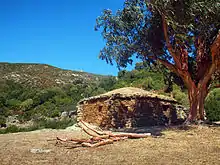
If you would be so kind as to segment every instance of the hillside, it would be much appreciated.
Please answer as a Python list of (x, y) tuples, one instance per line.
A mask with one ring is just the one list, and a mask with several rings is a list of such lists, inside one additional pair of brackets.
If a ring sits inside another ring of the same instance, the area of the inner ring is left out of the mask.
[(52, 65), (40, 64), (35, 64), (15, 63), (0, 63), (0, 82), (8, 80), (31, 87), (44, 88), (46, 88), (54, 86), (62, 86), (68, 84), (74, 84), (90, 82), (98, 82), (101, 78), (106, 76), (97, 75), (89, 73), (76, 71), (66, 70), (51, 66)]
[[(27, 121), (35, 119), (38, 120), (45, 117), (48, 118), (54, 118), (59, 117), (64, 112), (68, 112), (75, 111), (76, 109), (77, 102), (82, 99), (97, 95), (119, 88), (132, 86), (141, 88), (147, 90), (163, 90), (165, 86), (162, 74), (144, 68), (139, 64), (137, 69), (130, 71), (120, 71), (117, 78), (113, 76), (104, 76), (83, 72), (79, 72), (62, 69), (48, 65), (42, 64), (29, 64), (19, 63), (15, 64), (5, 63), (0, 63), (0, 124), (4, 123), (14, 115), (20, 121)], [(180, 99), (176, 99), (179, 101), (183, 100), (183, 95), (181, 95)]]
[(63, 112), (67, 112), (74, 111), (77, 103), (82, 98), (104, 93), (104, 89), (98, 87), (103, 78), (108, 78), (108, 76), (97, 75), (89, 73), (66, 70), (55, 67), (49, 65), (41, 64), (29, 64), (17, 63), (13, 64), (9, 63), (0, 63), (0, 124), (9, 123), (18, 123), (35, 119), (38, 120), (45, 117), (48, 118), (52, 118), (59, 117)]
[[(59, 128), (70, 124), (69, 121), (60, 123), (46, 123), (48, 119), (55, 119), (56, 122), (60, 117), (63, 112), (70, 114), (75, 113), (77, 103), (82, 99), (102, 94), (115, 89), (126, 87), (134, 87), (173, 97), (181, 104), (186, 107), (189, 105), (186, 90), (177, 86), (174, 82), (167, 81), (163, 74), (154, 68), (149, 68), (142, 63), (137, 63), (135, 69), (131, 71), (122, 70), (118, 72), (118, 77), (110, 76), (105, 76), (89, 73), (66, 70), (43, 64), (24, 64), (20, 63), (16, 64), (4, 63), (0, 63), (0, 126), (5, 124), (9, 125), (13, 124), (18, 125), (30, 121), (38, 123), (36, 127), (42, 128), (42, 126), (47, 127), (55, 127), (59, 124)], [(209, 101), (206, 107), (207, 111), (207, 117), (218, 116), (214, 113), (209, 113), (208, 109), (218, 107), (219, 103), (212, 101), (219, 96), (215, 94)], [(4, 132), (16, 132), (20, 130), (13, 128), (12, 131), (10, 127)], [(166, 92), (170, 89), (169, 93)]]

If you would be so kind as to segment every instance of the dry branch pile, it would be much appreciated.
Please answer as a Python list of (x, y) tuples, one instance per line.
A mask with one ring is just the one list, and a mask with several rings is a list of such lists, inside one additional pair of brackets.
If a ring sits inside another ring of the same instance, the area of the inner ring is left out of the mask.
[(136, 133), (114, 133), (110, 131), (96, 130), (98, 129), (93, 128), (87, 123), (83, 121), (81, 121), (80, 120), (79, 125), (85, 133), (86, 133), (91, 137), (88, 139), (64, 139), (57, 137), (57, 143), (62, 142), (70, 142), (77, 147), (81, 147), (79, 146), (86, 147), (96, 147), (108, 144), (112, 144), (114, 142), (131, 138), (145, 138), (152, 135), (151, 134), (151, 133), (138, 134)]

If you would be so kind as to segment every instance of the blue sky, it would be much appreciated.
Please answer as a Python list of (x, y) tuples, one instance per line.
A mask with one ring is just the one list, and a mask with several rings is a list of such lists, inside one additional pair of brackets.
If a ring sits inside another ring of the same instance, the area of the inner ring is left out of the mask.
[(0, 62), (14, 62), (37, 63), (44, 63), (66, 69), (77, 70), (101, 74), (107, 74), (116, 75), (118, 71), (116, 67), (107, 64), (98, 58), (99, 51), (104, 46), (104, 42), (99, 32), (94, 31), (95, 20), (101, 13), (103, 9), (108, 8), (114, 11), (120, 8), (122, 8), (124, 0), (0, 0), (0, 34), (1, 38), (0, 43)]

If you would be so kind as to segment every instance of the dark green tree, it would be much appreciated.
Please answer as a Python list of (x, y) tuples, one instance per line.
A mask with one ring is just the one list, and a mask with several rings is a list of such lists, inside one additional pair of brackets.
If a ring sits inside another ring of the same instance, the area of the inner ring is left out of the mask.
[(182, 79), (188, 91), (190, 106), (190, 112), (187, 121), (192, 121), (196, 119), (204, 120), (204, 102), (209, 90), (209, 88), (213, 81), (213, 74), (220, 69), (220, 4), (219, 0), (133, 0), (126, 0), (124, 4), (124, 8), (113, 14), (111, 10), (104, 10), (102, 15), (97, 18), (97, 23), (95, 29), (102, 31), (102, 35), (106, 42), (106, 46), (100, 51), (100, 58), (111, 64), (116, 61), (118, 68), (125, 67), (129, 64), (132, 64), (132, 60), (133, 56), (147, 62), (149, 64), (162, 64), (168, 69)]
[(211, 91), (208, 96), (207, 96), (205, 105), (207, 117), (210, 121), (219, 121), (220, 119), (220, 89), (215, 89)]
[(117, 82), (116, 77), (113, 76), (110, 76), (102, 78), (99, 84), (99, 87), (102, 88), (106, 91), (114, 90), (113, 89), (113, 87), (116, 83)]

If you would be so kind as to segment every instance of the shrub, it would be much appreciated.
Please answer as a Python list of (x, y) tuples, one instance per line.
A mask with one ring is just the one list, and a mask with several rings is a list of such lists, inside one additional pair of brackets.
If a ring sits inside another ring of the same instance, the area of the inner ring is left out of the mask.
[(59, 129), (65, 129), (65, 128), (74, 124), (75, 124), (75, 120), (70, 119), (58, 120), (51, 120), (43, 119), (41, 120), (37, 123), (36, 123), (38, 126), (38, 128), (44, 128)]
[(0, 124), (5, 124), (6, 122), (6, 118), (4, 116), (0, 116)]
[(5, 129), (0, 129), (0, 134), (2, 134), (9, 133), (20, 132), (19, 128), (17, 126), (13, 125), (11, 126), (10, 126)]
[(176, 100), (181, 104), (186, 107), (189, 107), (189, 103), (188, 96), (186, 93), (182, 92), (180, 88), (178, 86), (174, 85), (173, 95)]
[(220, 89), (214, 89), (214, 90), (210, 92), (206, 99), (205, 104), (206, 113), (207, 117), (210, 121), (220, 121)]
[(15, 99), (11, 99), (6, 101), (6, 105), (11, 108), (18, 108), (20, 106), (21, 102), (20, 100)]
[(32, 107), (33, 103), (33, 100), (32, 99), (28, 99), (24, 101), (20, 104), (20, 108), (24, 111), (28, 110)]

